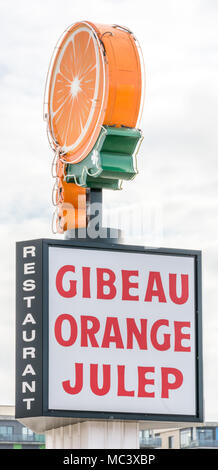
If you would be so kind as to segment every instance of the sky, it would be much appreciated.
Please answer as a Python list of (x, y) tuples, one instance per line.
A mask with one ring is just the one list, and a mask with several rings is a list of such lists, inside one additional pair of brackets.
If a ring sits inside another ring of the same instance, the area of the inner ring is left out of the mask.
[(58, 38), (71, 23), (84, 20), (108, 24), (120, 24), (132, 30), (138, 39), (143, 52), (146, 74), (146, 94), (141, 127), (144, 137), (138, 157), (138, 174), (134, 181), (124, 183), (122, 191), (104, 191), (104, 206), (105, 220), (122, 228), (126, 241), (141, 245), (202, 250), (203, 264), (203, 337), (205, 421), (218, 421), (218, 315), (216, 298), (218, 287), (218, 122), (217, 114), (218, 104), (218, 2), (214, 0), (84, 0), (78, 1), (72, 0), (0, 0), (0, 33), (1, 37), (0, 66), (1, 191), (0, 268), (0, 405), (15, 404), (15, 241), (37, 238), (62, 238), (51, 233), (52, 206), (51, 195), (53, 183), (51, 172), (53, 153), (48, 143), (43, 113), (44, 90), (49, 61)]

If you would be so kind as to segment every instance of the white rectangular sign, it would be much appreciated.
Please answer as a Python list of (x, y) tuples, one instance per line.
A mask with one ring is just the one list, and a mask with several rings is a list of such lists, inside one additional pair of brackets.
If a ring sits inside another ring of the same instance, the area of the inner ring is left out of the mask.
[(196, 379), (196, 296), (195, 257), (176, 254), (137, 252), (132, 251), (50, 246), (48, 266), (49, 282), (49, 313), (48, 410), (82, 411), (168, 415), (196, 415)]

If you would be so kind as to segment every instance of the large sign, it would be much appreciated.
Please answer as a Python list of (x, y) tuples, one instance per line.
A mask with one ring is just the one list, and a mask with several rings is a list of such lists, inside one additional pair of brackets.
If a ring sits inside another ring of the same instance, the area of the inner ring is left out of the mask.
[(38, 240), (17, 243), (17, 355), (16, 378), (16, 417), (44, 416), (88, 418), (143, 419), (186, 421), (199, 421), (203, 420), (202, 401), (201, 287), (201, 253), (197, 251), (143, 248), (132, 246), (49, 240)]

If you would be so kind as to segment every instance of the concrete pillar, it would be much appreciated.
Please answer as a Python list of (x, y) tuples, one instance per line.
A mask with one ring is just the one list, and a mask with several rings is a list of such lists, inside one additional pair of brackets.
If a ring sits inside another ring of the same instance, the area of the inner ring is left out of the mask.
[(46, 448), (49, 449), (139, 449), (139, 424), (136, 422), (127, 422), (123, 421), (119, 422), (113, 421), (87, 421), (81, 423), (73, 424), (46, 431), (45, 435), (46, 437)]

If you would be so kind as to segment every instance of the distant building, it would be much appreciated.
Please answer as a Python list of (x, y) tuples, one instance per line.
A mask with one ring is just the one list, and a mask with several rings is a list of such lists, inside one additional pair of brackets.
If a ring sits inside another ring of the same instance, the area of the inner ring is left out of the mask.
[(194, 425), (187, 426), (187, 422), (184, 427), (171, 428), (163, 429), (153, 430), (145, 429), (140, 431), (140, 448), (180, 449), (187, 449), (218, 448), (218, 423), (192, 424)]
[(140, 448), (151, 448), (155, 449), (157, 448), (161, 448), (162, 442), (161, 438), (158, 433), (155, 436), (155, 432), (156, 431), (147, 429), (145, 430), (141, 430), (139, 435), (140, 439)]
[(43, 434), (37, 434), (33, 432), (28, 428), (24, 426), (18, 421), (14, 417), (14, 406), (0, 406), (0, 449), (45, 449), (45, 438)]

